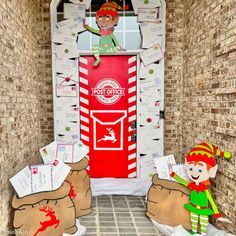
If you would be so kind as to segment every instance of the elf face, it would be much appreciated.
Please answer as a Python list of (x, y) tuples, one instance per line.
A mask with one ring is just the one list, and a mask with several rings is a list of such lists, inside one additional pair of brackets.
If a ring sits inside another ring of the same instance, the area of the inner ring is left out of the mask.
[(207, 180), (210, 178), (210, 172), (208, 171), (207, 164), (203, 162), (199, 161), (201, 162), (186, 162), (186, 171), (189, 178), (189, 179), (197, 184), (198, 184)]
[(118, 17), (114, 17), (110, 15), (99, 15), (101, 16), (96, 16), (96, 21), (98, 25), (98, 27), (102, 30), (106, 30), (111, 29), (111, 31), (114, 27), (114, 26), (118, 24), (119, 17), (118, 19)]

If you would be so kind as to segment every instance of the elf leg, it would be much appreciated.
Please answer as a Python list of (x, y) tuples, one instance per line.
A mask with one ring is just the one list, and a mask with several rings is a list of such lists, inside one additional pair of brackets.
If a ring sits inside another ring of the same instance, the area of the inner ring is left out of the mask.
[(100, 62), (101, 61), (100, 54), (100, 46), (98, 45), (94, 45), (92, 49), (95, 57), (96, 59), (96, 60), (93, 65), (93, 66), (97, 66)]
[(206, 235), (207, 233), (208, 220), (208, 216), (206, 215), (200, 215), (200, 219), (201, 231), (201, 235)]
[(191, 216), (192, 230), (193, 233), (197, 233), (198, 223), (198, 214), (196, 214), (192, 212), (191, 211)]

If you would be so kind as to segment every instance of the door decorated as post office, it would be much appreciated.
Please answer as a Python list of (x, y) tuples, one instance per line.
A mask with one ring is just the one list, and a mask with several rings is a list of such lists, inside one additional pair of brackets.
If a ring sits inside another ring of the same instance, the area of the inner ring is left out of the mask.
[(103, 56), (101, 62), (97, 68), (93, 66), (94, 56), (81, 56), (79, 62), (79, 73), (80, 81), (79, 85), (80, 95), (80, 130), (81, 140), (90, 147), (89, 160), (89, 170), (91, 177), (96, 178), (108, 177), (123, 178), (132, 178), (136, 177), (136, 129), (137, 83), (137, 76), (136, 72), (137, 64), (137, 56), (119, 56)]

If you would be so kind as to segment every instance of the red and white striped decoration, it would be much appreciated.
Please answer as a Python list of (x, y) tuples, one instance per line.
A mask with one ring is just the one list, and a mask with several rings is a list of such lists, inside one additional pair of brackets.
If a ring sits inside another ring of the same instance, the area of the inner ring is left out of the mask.
[(137, 77), (137, 71), (136, 73), (137, 67), (137, 57), (135, 56), (131, 56), (128, 60), (128, 72), (129, 76), (128, 83), (128, 123), (129, 124), (128, 129), (128, 178), (133, 178), (137, 177), (137, 168), (136, 164), (137, 160), (136, 159), (137, 157), (136, 152), (137, 150), (136, 145), (136, 141), (132, 141), (132, 135), (135, 134), (136, 130), (132, 128), (132, 123), (134, 122), (136, 123), (137, 116), (136, 112), (137, 108), (137, 90), (137, 83), (136, 85)]
[[(89, 112), (89, 96), (88, 77), (88, 71), (86, 68), (86, 67), (88, 64), (88, 60), (82, 57), (80, 57), (79, 62), (79, 83), (80, 89), (79, 87), (80, 95), (79, 93), (80, 101), (80, 133), (82, 142), (87, 146), (89, 146), (89, 140), (90, 142), (89, 135), (89, 123), (90, 119)], [(89, 158), (89, 153), (87, 156), (88, 160)], [(89, 167), (88, 165), (88, 169), (89, 171)]]

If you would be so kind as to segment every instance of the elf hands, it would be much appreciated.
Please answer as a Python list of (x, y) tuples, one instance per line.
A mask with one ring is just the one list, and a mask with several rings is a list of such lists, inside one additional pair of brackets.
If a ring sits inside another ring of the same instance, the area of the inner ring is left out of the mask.
[(88, 27), (88, 26), (83, 18), (83, 26), (86, 30)]

